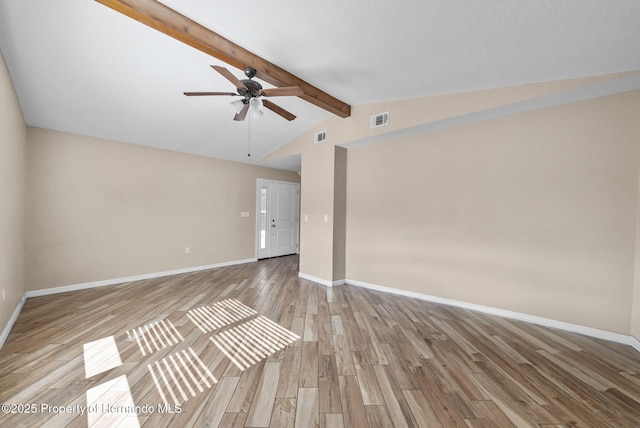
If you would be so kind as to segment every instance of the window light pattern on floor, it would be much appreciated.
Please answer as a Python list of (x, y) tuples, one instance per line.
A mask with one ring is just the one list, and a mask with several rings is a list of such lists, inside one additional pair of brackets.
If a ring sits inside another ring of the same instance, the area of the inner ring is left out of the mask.
[(136, 340), (143, 356), (167, 347), (173, 346), (185, 340), (170, 320), (160, 320), (160, 321), (152, 323), (130, 330), (126, 332), (129, 340)]
[(96, 427), (101, 426), (108, 427), (139, 428), (140, 426), (137, 413), (135, 411), (135, 405), (130, 390), (126, 374), (96, 386), (90, 389), (86, 393), (86, 397), (87, 409), (93, 409), (87, 412), (87, 425), (90, 427)]
[(212, 332), (219, 329), (257, 314), (255, 310), (234, 299), (227, 299), (227, 300), (216, 302), (210, 305), (189, 310), (187, 313), (188, 318), (204, 333)]
[[(168, 405), (177, 404), (181, 404), (205, 390), (210, 388), (218, 382), (212, 373), (196, 354), (191, 347), (166, 357), (161, 360), (147, 366), (159, 393), (164, 403)], [(170, 397), (173, 403), (168, 402)]]
[(231, 329), (222, 332), (210, 338), (210, 339), (239, 369), (244, 370), (299, 339), (301, 337), (263, 316), (261, 316)]
[(83, 344), (83, 352), (85, 368), (85, 378), (88, 379), (93, 376), (123, 365), (121, 357), (113, 336), (109, 336), (101, 339)]

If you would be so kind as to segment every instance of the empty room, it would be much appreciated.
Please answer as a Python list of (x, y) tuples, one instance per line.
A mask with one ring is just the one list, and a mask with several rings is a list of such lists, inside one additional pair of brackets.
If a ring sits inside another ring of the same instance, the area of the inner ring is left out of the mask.
[(193, 0), (0, 0), (0, 427), (517, 427), (639, 427), (640, 421), (640, 3), (631, 0), (439, 1), (224, 2)]

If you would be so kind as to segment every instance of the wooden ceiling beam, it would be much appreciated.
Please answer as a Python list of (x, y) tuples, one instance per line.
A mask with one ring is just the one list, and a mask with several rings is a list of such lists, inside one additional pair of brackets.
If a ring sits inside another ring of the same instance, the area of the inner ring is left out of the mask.
[(255, 68), (257, 72), (256, 77), (277, 87), (288, 86), (298, 86), (305, 93), (299, 97), (342, 118), (350, 116), (351, 106), (335, 98), (294, 75), (234, 43), (161, 3), (155, 0), (95, 0), (98, 2), (137, 21), (142, 23), (241, 70), (248, 66)]

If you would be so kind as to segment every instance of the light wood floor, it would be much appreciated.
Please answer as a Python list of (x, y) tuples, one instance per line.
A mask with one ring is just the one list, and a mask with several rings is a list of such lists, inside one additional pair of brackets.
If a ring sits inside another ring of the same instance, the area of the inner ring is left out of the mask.
[(640, 427), (640, 354), (630, 347), (497, 317), (348, 286), (329, 288), (297, 278), (297, 257), (290, 256), (225, 268), (43, 297), (28, 299), (0, 355), (0, 403), (6, 404), (0, 414), (0, 426), (107, 426), (300, 427), (539, 427)]

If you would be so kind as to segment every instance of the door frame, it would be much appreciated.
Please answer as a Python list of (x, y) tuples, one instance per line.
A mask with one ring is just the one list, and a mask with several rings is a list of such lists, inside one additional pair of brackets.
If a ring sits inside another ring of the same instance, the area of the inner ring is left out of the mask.
[[(255, 228), (255, 251), (256, 259), (258, 260), (271, 257), (270, 253), (271, 249), (270, 242), (270, 233), (265, 233), (265, 245), (268, 256), (261, 256), (261, 251), (260, 247), (261, 241), (261, 230), (260, 226), (261, 216), (261, 193), (260, 191), (263, 184), (268, 184), (270, 189), (272, 183), (292, 184), (296, 186), (297, 190), (297, 200), (293, 203), (297, 203), (297, 207), (296, 226), (297, 230), (296, 237), (296, 254), (299, 254), (300, 248), (300, 183), (277, 180), (266, 179), (262, 178), (257, 178), (256, 183), (256, 206), (255, 211), (256, 215)], [(266, 206), (266, 213), (268, 218), (271, 207), (271, 194), (269, 193), (267, 197)], [(265, 232), (269, 231), (265, 228)]]

